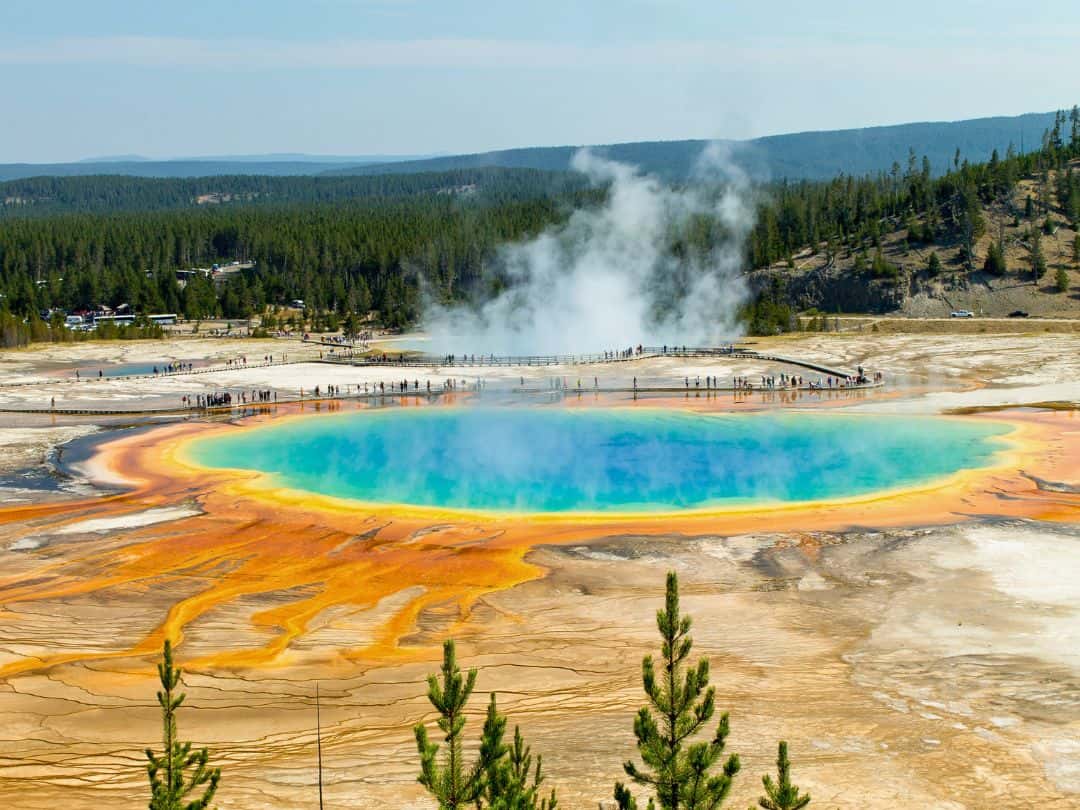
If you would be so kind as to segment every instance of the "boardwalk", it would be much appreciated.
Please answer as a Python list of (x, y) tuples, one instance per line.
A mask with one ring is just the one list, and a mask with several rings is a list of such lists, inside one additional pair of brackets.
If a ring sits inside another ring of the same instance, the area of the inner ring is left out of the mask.
[(785, 356), (766, 354), (736, 346), (730, 347), (641, 347), (641, 351), (614, 352), (574, 355), (485, 355), (375, 354), (367, 353), (359, 355), (345, 354), (322, 357), (319, 362), (364, 366), (389, 366), (435, 368), (542, 367), (549, 366), (571, 366), (626, 363), (662, 358), (678, 358), (697, 359), (706, 358), (756, 360), (779, 363), (802, 368), (839, 378), (856, 377), (854, 372)]
[(279, 406), (360, 402), (389, 402), (406, 399), (435, 401), (446, 397), (466, 395), (488, 396), (514, 395), (532, 398), (541, 397), (568, 398), (589, 395), (631, 395), (635, 397), (653, 395), (680, 395), (685, 398), (712, 398), (722, 395), (732, 395), (735, 401), (744, 402), (755, 397), (764, 403), (782, 403), (799, 394), (818, 395), (833, 398), (883, 387), (881, 381), (857, 385), (848, 385), (831, 388), (788, 387), (766, 388), (751, 388), (684, 386), (592, 387), (548, 388), (521, 386), (491, 392), (476, 388), (456, 389), (420, 389), (373, 391), (326, 396), (291, 396), (268, 402), (236, 402), (226, 405), (202, 407), (118, 408), (0, 408), (0, 413), (55, 416), (175, 416), (251, 415), (271, 412)]
[[(489, 393), (508, 394), (526, 397), (551, 396), (564, 397), (588, 394), (712, 396), (729, 393), (740, 399), (757, 395), (781, 395), (801, 392), (831, 394), (883, 387), (881, 379), (854, 382), (857, 375), (851, 371), (775, 354), (765, 354), (739, 347), (647, 347), (619, 352), (578, 355), (537, 355), (523, 356), (471, 355), (437, 356), (416, 354), (351, 356), (328, 353), (321, 357), (231, 364), (144, 375), (65, 378), (49, 381), (85, 385), (190, 376), (311, 363), (362, 368), (451, 369), (575, 367), (608, 364), (629, 364), (659, 358), (746, 360), (777, 363), (818, 372), (836, 380), (833, 386), (794, 385), (790, 384), (738, 386), (716, 384), (716, 377), (705, 383), (684, 377), (683, 384), (636, 384), (608, 385), (566, 385), (560, 376), (552, 377), (548, 386), (524, 385), (494, 389)], [(287, 405), (354, 401), (367, 402), (411, 398), (438, 399), (447, 395), (488, 393), (487, 384), (421, 386), (417, 379), (412, 386), (396, 384), (361, 388), (358, 384), (345, 385), (345, 394), (325, 395), (314, 394), (282, 395), (270, 402), (245, 401), (238, 395), (233, 403), (209, 406), (187, 405), (134, 408), (108, 407), (50, 408), (0, 407), (0, 413), (79, 416), (194, 416), (265, 412), (278, 405)], [(7, 388), (42, 384), (40, 380), (0, 385)]]

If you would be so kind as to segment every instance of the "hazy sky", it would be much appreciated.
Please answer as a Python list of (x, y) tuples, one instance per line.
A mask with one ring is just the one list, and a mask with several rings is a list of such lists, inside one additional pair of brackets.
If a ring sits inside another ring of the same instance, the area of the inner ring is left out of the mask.
[(0, 162), (69, 160), (90, 156), (135, 153), (156, 157), (240, 153), (403, 154), (474, 151), (504, 147), (703, 137), (743, 137), (794, 131), (1044, 111), (1080, 102), (1080, 3), (1075, 0), (910, 0), (903, 2), (680, 0), (157, 0), (0, 0)]

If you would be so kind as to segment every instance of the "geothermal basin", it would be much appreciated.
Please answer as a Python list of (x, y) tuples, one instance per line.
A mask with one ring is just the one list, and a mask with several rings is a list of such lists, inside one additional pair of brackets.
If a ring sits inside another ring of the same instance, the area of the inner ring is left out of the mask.
[[(633, 392), (631, 380), (681, 387), (685, 378), (773, 375), (787, 369), (754, 359), (657, 357), (597, 366), (475, 368), (484, 386), (427, 397), (462, 370), (305, 363), (81, 382), (56, 374), (58, 354), (84, 353), (84, 367), (106, 362), (82, 345), (11, 354), (0, 398), (10, 408), (35, 409), (54, 395), (59, 406), (127, 411), (175, 405), (183, 395), (274, 389), (280, 402), (200, 418), (132, 418), (17, 414), (8, 417), (1, 469), (9, 479), (0, 521), (0, 806), (40, 810), (99, 807), (104, 796), (134, 807), (146, 790), (140, 752), (160, 736), (155, 670), (164, 637), (173, 639), (186, 675), (182, 733), (224, 767), (221, 807), (278, 810), (311, 806), (315, 790), (314, 680), (320, 682), (326, 806), (366, 810), (426, 807), (411, 726), (432, 719), (425, 678), (438, 669), (443, 639), (456, 638), (462, 664), (480, 670), (467, 733), (475, 741), (491, 691), (535, 749), (566, 807), (597, 808), (634, 752), (633, 720), (644, 699), (639, 662), (657, 651), (655, 618), (667, 570), (678, 570), (698, 652), (710, 659), (719, 710), (731, 712), (730, 750), (744, 761), (729, 803), (746, 808), (760, 793), (760, 774), (773, 770), (777, 739), (790, 741), (797, 781), (827, 807), (887, 808), (1072, 807), (1079, 795), (1077, 672), (1080, 420), (1072, 407), (1080, 370), (1075, 336), (912, 336), (808, 334), (758, 344), (762, 354), (804, 357), (817, 365), (887, 369), (889, 387), (839, 392)], [(155, 343), (123, 345), (118, 363), (157, 363), (243, 351), (250, 357), (282, 352), (280, 342), (216, 343), (199, 339), (168, 350)], [(370, 387), (421, 374), (417, 395), (295, 402), (315, 386)], [(56, 490), (29, 492), (21, 476), (41, 457), (62, 459)], [(600, 392), (558, 393), (544, 383), (558, 374), (600, 382)]]
[(926, 416), (846, 415), (801, 413), (707, 414), (646, 408), (436, 407), (390, 408), (327, 416), (297, 417), (197, 438), (184, 450), (184, 461), (198, 466), (264, 473), (266, 485), (361, 502), (468, 511), (522, 513), (640, 513), (737, 508), (752, 504), (813, 502), (857, 497), (930, 483), (963, 470), (992, 465), (1010, 426), (993, 422)]

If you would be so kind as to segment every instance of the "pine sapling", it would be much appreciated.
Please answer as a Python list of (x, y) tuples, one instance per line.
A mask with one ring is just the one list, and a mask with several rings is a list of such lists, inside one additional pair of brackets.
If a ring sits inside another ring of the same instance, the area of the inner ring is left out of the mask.
[[(651, 656), (645, 656), (642, 666), (643, 685), (650, 705), (641, 708), (635, 720), (634, 731), (644, 768), (627, 761), (623, 768), (633, 782), (652, 789), (661, 810), (714, 810), (720, 807), (730, 791), (733, 777), (739, 771), (739, 758), (733, 754), (717, 769), (729, 731), (728, 714), (723, 714), (711, 739), (692, 743), (692, 738), (710, 721), (715, 712), (715, 688), (709, 685), (709, 661), (702, 657), (695, 666), (686, 664), (693, 644), (690, 636), (691, 618), (680, 614), (677, 574), (671, 572), (667, 575), (665, 608), (657, 612), (657, 623), (662, 639), (662, 664), (659, 674)], [(617, 782), (614, 795), (621, 810), (635, 810), (637, 805), (629, 789)]]
[(769, 774), (762, 777), (765, 795), (758, 799), (758, 806), (764, 810), (803, 810), (811, 801), (810, 795), (805, 793), (800, 795), (799, 788), (790, 782), (790, 762), (788, 758), (786, 741), (781, 741), (778, 746), (777, 767), (777, 781), (773, 782)]
[(519, 727), (515, 727), (513, 744), (509, 746), (502, 743), (507, 719), (498, 713), (494, 693), (490, 701), (481, 749), (483, 757), (486, 749), (488, 764), (483, 792), (483, 800), (477, 805), (490, 810), (557, 810), (558, 804), (554, 788), (546, 797), (542, 797), (540, 791), (544, 778), (542, 770), (542, 757), (537, 755), (535, 770), (532, 766), (531, 748), (525, 743)]
[(418, 780), (434, 797), (442, 810), (459, 810), (480, 799), (489, 758), (495, 754), (489, 749), (482, 750), (478, 762), (467, 770), (464, 760), (462, 736), (466, 722), (465, 707), (475, 686), (477, 671), (473, 668), (464, 677), (457, 663), (454, 641), (448, 639), (444, 644), (441, 681), (434, 675), (428, 676), (428, 699), (439, 714), (437, 726), (443, 732), (445, 749), (440, 759), (439, 755), (440, 745), (429, 741), (426, 726), (422, 722), (413, 727), (421, 762), (421, 771)]
[[(162, 710), (164, 752), (158, 757), (150, 747), (145, 750), (148, 761), (147, 770), (151, 788), (150, 810), (207, 810), (217, 790), (221, 773), (220, 768), (209, 768), (208, 763), (209, 757), (207, 748), (192, 751), (192, 742), (179, 743), (177, 739), (176, 711), (183, 703), (186, 695), (175, 693), (181, 682), (181, 670), (174, 667), (171, 643), (167, 639), (164, 644), (163, 660), (157, 667), (162, 688), (156, 695)], [(188, 797), (202, 792), (194, 798)]]

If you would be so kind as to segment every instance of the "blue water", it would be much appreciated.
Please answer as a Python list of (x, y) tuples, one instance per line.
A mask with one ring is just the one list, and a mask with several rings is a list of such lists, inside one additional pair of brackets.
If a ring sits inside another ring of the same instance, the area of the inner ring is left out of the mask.
[[(82, 379), (93, 379), (98, 377), (98, 371), (102, 371), (104, 377), (116, 377), (149, 376), (153, 374), (156, 367), (159, 373), (163, 374), (168, 362), (159, 363), (137, 363), (109, 364), (105, 363), (98, 365), (82, 366), (78, 369)], [(195, 363), (195, 367), (201, 367), (203, 363)]]
[(255, 470), (272, 474), (276, 484), (317, 493), (366, 501), (469, 509), (529, 512), (682, 510), (756, 502), (794, 502), (851, 496), (928, 481), (962, 469), (987, 465), (1002, 445), (994, 439), (1008, 428), (990, 423), (923, 417), (778, 414), (703, 415), (658, 410), (430, 407), (412, 410), (392, 409), (287, 421), (196, 441), (192, 447), (193, 460), (206, 466)]

